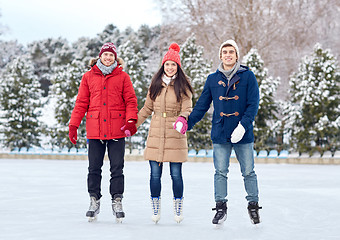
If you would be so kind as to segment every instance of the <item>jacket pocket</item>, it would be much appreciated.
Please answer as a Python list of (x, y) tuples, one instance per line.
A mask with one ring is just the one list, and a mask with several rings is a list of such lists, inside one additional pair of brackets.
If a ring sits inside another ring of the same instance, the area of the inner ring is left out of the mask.
[(100, 121), (99, 117), (100, 115), (100, 111), (91, 111), (93, 112), (88, 112), (86, 116), (86, 128), (87, 136), (88, 138), (95, 137), (99, 137), (100, 135)]
[(111, 131), (112, 137), (122, 136), (120, 135), (122, 135), (121, 127), (123, 127), (125, 123), (126, 114), (125, 111), (111, 111), (110, 114), (110, 119)]

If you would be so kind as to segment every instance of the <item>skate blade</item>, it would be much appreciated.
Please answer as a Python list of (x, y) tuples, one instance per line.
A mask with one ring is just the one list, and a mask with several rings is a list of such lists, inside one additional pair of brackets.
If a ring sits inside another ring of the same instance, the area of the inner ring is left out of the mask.
[(221, 219), (217, 224), (214, 224), (216, 229), (219, 229), (224, 227), (224, 225), (226, 218), (223, 218), (225, 219)]
[(156, 225), (160, 219), (160, 216), (158, 215), (152, 215), (151, 219)]
[(258, 226), (261, 222), (261, 221), (260, 218), (258, 222), (256, 222), (252, 219), (250, 217), (250, 221), (253, 225)]
[(153, 220), (152, 218), (152, 221), (156, 224), (158, 224), (159, 220)]
[(121, 224), (123, 220), (123, 218), (116, 218), (116, 223)]
[(225, 220), (226, 222), (227, 216), (226, 214), (223, 218), (218, 221), (218, 223), (214, 223), (212, 224), (216, 226), (216, 228), (220, 228), (223, 227)]
[(182, 217), (177, 216), (177, 217), (174, 218), (177, 224), (181, 223), (182, 222), (184, 218)]
[(220, 222), (222, 223), (214, 224), (215, 225), (215, 229), (222, 229), (224, 226), (224, 222)]
[(256, 227), (260, 227), (259, 226), (261, 222), (261, 221), (255, 223), (253, 220), (250, 220), (252, 224)]
[(97, 220), (97, 216), (93, 216), (95, 217), (90, 217), (88, 218), (88, 222), (96, 222)]

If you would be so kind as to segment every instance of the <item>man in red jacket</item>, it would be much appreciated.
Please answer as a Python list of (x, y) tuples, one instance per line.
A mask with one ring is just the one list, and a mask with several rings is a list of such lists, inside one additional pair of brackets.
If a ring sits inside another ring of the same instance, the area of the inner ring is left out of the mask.
[(138, 109), (137, 108), (137, 100), (132, 83), (128, 74), (122, 71), (122, 59), (118, 58), (115, 45), (109, 42), (103, 45), (99, 54), (99, 58), (91, 61), (91, 69), (83, 75), (79, 88), (75, 106), (72, 113), (69, 125), (69, 138), (72, 143), (76, 145), (77, 135), (77, 129), (86, 113), (86, 125), (87, 139), (89, 140), (88, 153), (89, 164), (87, 181), (90, 198), (90, 207), (86, 215), (90, 221), (95, 220), (97, 215), (100, 211), (101, 185), (101, 170), (103, 163), (105, 152), (107, 146), (110, 165), (111, 178), (110, 181), (110, 193), (112, 197), (112, 209), (117, 221), (121, 221), (125, 216), (122, 207), (122, 200), (124, 189), (124, 177), (123, 173), (125, 146), (125, 137), (134, 135), (137, 131), (136, 126)]

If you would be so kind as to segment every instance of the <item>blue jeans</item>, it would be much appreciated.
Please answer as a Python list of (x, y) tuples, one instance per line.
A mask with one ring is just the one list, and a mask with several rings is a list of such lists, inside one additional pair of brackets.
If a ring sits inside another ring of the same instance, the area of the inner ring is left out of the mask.
[(228, 143), (224, 144), (213, 144), (213, 156), (215, 171), (214, 179), (215, 195), (215, 202), (227, 202), (227, 182), (228, 178), (227, 175), (229, 171), (230, 156), (231, 154), (232, 148), (234, 148), (235, 153), (240, 165), (241, 172), (244, 180), (244, 186), (247, 193), (246, 200), (247, 198), (248, 202), (253, 201), (258, 202), (258, 190), (257, 175), (255, 174), (254, 167), (253, 143), (243, 144), (237, 144)]
[[(163, 164), (155, 161), (149, 161), (151, 173), (150, 174), (150, 187), (151, 197), (159, 197), (161, 192), (161, 178), (162, 174)], [(183, 194), (183, 189), (182, 168), (182, 163), (178, 163), (170, 162), (170, 173), (172, 181), (172, 186), (174, 198), (182, 198)]]

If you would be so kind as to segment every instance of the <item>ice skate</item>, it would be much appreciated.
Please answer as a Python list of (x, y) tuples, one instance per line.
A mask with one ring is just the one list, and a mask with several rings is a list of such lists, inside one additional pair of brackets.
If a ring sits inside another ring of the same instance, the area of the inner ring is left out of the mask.
[(122, 194), (117, 194), (114, 197), (113, 201), (112, 199), (112, 206), (113, 214), (116, 218), (116, 222), (118, 223), (122, 223), (123, 218), (125, 217), (125, 214), (123, 210), (122, 203), (122, 198), (123, 198)]
[(227, 216), (227, 209), (226, 202), (216, 202), (216, 207), (211, 209), (214, 211), (215, 210), (217, 211), (212, 221), (213, 224), (220, 225), (226, 220)]
[(249, 202), (248, 207), (248, 213), (250, 217), (251, 222), (254, 224), (259, 224), (260, 222), (260, 217), (258, 211), (260, 209), (261, 209), (263, 208), (259, 206), (257, 202)]
[(94, 196), (90, 197), (90, 205), (89, 209), (86, 214), (86, 217), (88, 217), (88, 221), (91, 222), (93, 222), (97, 220), (97, 216), (100, 212), (100, 200), (97, 200)]
[(173, 199), (174, 207), (174, 218), (177, 223), (180, 223), (183, 219), (184, 218), (183, 215), (183, 197), (181, 198), (175, 198)]
[(156, 225), (160, 219), (161, 215), (160, 216), (161, 212), (160, 213), (161, 209), (161, 201), (160, 197), (151, 197), (151, 201), (152, 209), (153, 214), (151, 218), (154, 223), (155, 221)]

